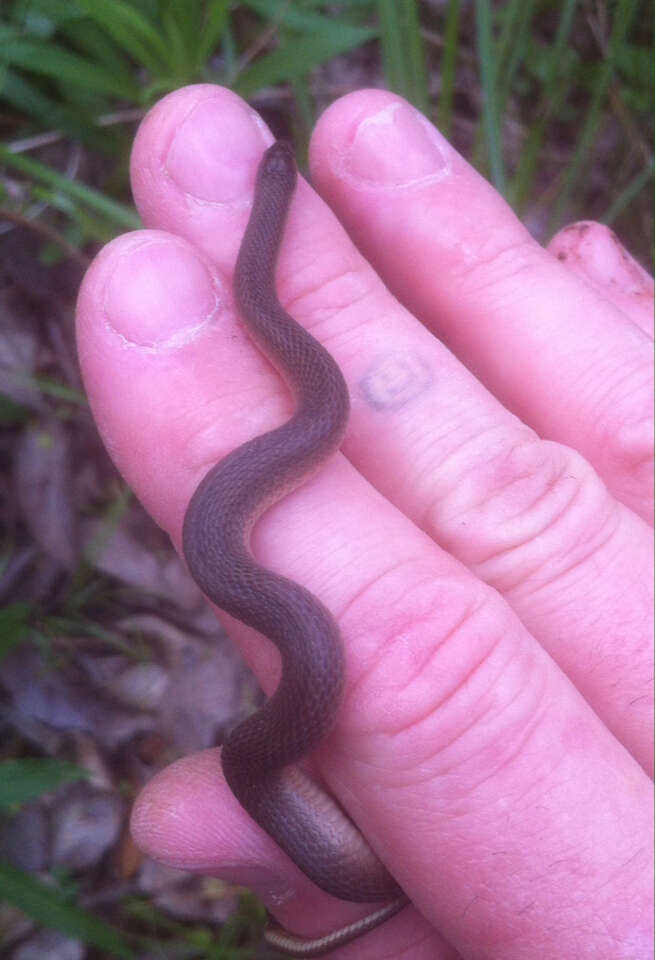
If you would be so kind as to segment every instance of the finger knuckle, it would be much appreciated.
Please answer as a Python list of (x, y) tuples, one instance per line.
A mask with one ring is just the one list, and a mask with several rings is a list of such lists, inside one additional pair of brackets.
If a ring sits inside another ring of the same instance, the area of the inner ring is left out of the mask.
[[(532, 655), (519, 622), (497, 593), (463, 572), (456, 564), (444, 573), (412, 561), (389, 571), (359, 595), (344, 622), (349, 638), (358, 649), (358, 669), (351, 682), (344, 708), (351, 744), (359, 744), (360, 758), (389, 756), (395, 785), (433, 778), (451, 767), (465, 767), (475, 753), (489, 769), (507, 762), (520, 745), (533, 717), (538, 716), (542, 692), (539, 672), (533, 669)], [(385, 751), (380, 750), (379, 738), (385, 739)]]
[(437, 538), (488, 583), (506, 593), (518, 588), (541, 587), (585, 560), (605, 543), (617, 523), (617, 506), (588, 462), (576, 452), (558, 443), (540, 440), (528, 431), (517, 436), (514, 431), (503, 431), (490, 437), (476, 438), (472, 449), (460, 453), (463, 460), (445, 495), (430, 506), (428, 523)]

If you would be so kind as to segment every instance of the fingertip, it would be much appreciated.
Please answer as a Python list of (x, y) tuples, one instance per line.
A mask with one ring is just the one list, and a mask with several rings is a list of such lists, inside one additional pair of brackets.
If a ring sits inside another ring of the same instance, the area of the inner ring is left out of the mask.
[[(338, 928), (373, 911), (370, 905), (347, 904), (325, 894), (311, 883), (247, 815), (233, 796), (223, 777), (219, 750), (212, 749), (184, 757), (157, 774), (139, 794), (132, 809), (130, 825), (135, 842), (144, 853), (168, 866), (217, 876), (233, 884), (247, 887), (257, 894), (285, 927), (302, 936), (313, 937)], [(393, 944), (398, 948), (392, 956), (401, 957), (408, 942), (433, 942), (434, 933), (426, 922), (409, 908), (339, 953), (342, 957), (377, 958), (385, 956), (380, 945)], [(412, 958), (442, 956), (442, 954), (409, 952)]]
[(85, 320), (96, 320), (116, 335), (124, 345), (157, 351), (176, 348), (190, 341), (215, 314), (220, 297), (220, 282), (210, 263), (182, 238), (158, 230), (144, 230), (126, 234), (106, 246), (90, 269), (83, 296)]
[[(224, 343), (224, 326), (232, 319), (231, 300), (226, 284), (211, 262), (185, 239), (160, 231), (144, 230), (127, 234), (111, 242), (97, 256), (83, 281), (77, 304), (77, 335), (78, 353), (86, 389), (99, 430), (116, 466), (160, 525), (171, 532), (177, 529), (194, 477), (186, 478), (185, 461), (180, 452), (189, 448), (189, 436), (193, 436), (194, 391), (202, 392), (205, 381), (213, 383), (216, 373), (211, 360), (216, 344)], [(196, 363), (196, 376), (190, 375), (199, 356), (205, 364)]]
[(356, 189), (373, 190), (394, 190), (423, 185), (448, 175), (457, 155), (435, 127), (414, 107), (400, 97), (385, 91), (368, 89), (349, 94), (332, 104), (320, 118), (310, 143), (310, 164), (313, 176), (322, 186), (335, 176), (343, 179)]
[[(265, 124), (247, 103), (229, 89), (217, 85), (200, 84), (182, 88), (161, 99), (144, 118), (136, 134), (130, 161), (132, 189), (137, 206), (144, 222), (195, 237), (194, 220), (204, 221), (201, 214), (206, 207), (210, 221), (213, 205), (241, 207), (249, 197), (253, 186), (255, 169), (263, 150), (273, 139)], [(204, 237), (202, 228), (196, 236)]]
[(625, 248), (616, 234), (606, 225), (592, 221), (581, 221), (564, 227), (548, 243), (548, 250), (570, 271), (592, 285), (607, 300), (616, 306), (643, 330), (652, 334), (653, 326), (653, 279)]
[(273, 843), (243, 811), (224, 780), (220, 762), (220, 750), (212, 749), (181, 758), (157, 774), (143, 789), (136, 799), (131, 813), (130, 828), (135, 841), (142, 851), (157, 860), (178, 868), (215, 873), (242, 868), (250, 877), (254, 866), (262, 870), (262, 881), (258, 886), (269, 886), (275, 871), (271, 869), (278, 851)]

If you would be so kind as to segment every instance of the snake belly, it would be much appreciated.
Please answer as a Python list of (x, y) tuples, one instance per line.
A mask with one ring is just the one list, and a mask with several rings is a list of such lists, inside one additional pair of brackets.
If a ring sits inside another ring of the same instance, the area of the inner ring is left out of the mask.
[(348, 391), (342, 373), (330, 354), (279, 305), (275, 289), (275, 267), (285, 219), (298, 175), (290, 146), (278, 140), (265, 152), (258, 171), (252, 211), (238, 255), (234, 279), (237, 304), (252, 339), (285, 379), (296, 400), (296, 409), (289, 422), (236, 448), (207, 473), (192, 497), (184, 519), (183, 550), (192, 575), (205, 594), (219, 607), (272, 640), (281, 654), (282, 674), (278, 688), (264, 706), (230, 733), (222, 748), (222, 764), (227, 783), (244, 808), (318, 887), (339, 898), (359, 902), (376, 902), (399, 896), (397, 885), (337, 803), (293, 764), (320, 744), (334, 723), (345, 677), (342, 642), (334, 619), (317, 598), (301, 586), (258, 565), (248, 548), (251, 527), (262, 511), (300, 483), (340, 446), (349, 415)]

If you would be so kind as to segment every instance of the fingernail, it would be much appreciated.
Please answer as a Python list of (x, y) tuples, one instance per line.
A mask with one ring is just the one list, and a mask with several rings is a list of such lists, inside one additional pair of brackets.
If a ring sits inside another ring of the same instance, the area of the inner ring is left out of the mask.
[(175, 349), (195, 339), (202, 330), (215, 316), (219, 302), (219, 290), (217, 281), (210, 273), (207, 267), (186, 244), (167, 238), (140, 239), (136, 237), (132, 244), (122, 238), (123, 248), (105, 282), (103, 305), (106, 322), (128, 343), (155, 351)]
[(374, 114), (367, 117), (358, 125), (348, 154), (344, 159), (345, 172), (358, 181), (372, 185), (400, 188), (418, 184), (447, 175), (449, 146), (434, 127), (416, 110), (404, 103), (393, 102)]
[(166, 155), (165, 168), (170, 177), (183, 192), (200, 201), (225, 203), (242, 198), (252, 184), (253, 155), (258, 156), (271, 139), (264, 126), (255, 113), (237, 102), (220, 97), (213, 97), (200, 101), (190, 110), (178, 129)]

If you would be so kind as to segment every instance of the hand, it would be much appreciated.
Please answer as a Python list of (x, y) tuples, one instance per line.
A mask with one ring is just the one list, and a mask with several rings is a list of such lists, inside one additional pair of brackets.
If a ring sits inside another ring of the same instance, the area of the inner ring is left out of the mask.
[[(353, 410), (342, 454), (263, 516), (253, 535), (257, 559), (316, 592), (339, 621), (347, 652), (348, 686), (336, 728), (315, 760), (320, 773), (416, 905), (337, 954), (344, 958), (504, 958), (646, 958), (652, 949), (650, 852), (652, 759), (650, 569), (652, 283), (607, 229), (578, 223), (541, 250), (490, 186), (407, 104), (385, 91), (361, 91), (337, 102), (321, 117), (310, 147), (311, 174), (319, 194), (301, 182), (294, 198), (277, 271), (280, 300), (334, 355), (349, 382)], [(259, 159), (270, 138), (250, 109), (227, 89), (199, 85), (173, 93), (154, 108), (141, 125), (132, 157), (133, 190), (148, 230), (117, 239), (100, 254), (87, 275), (79, 300), (79, 352), (94, 413), (114, 460), (143, 503), (178, 546), (187, 503), (206, 470), (242, 441), (286, 419), (293, 407), (285, 387), (240, 326), (229, 287)], [(153, 780), (135, 804), (132, 829), (141, 848), (167, 864), (221, 876), (253, 887), (290, 931), (316, 936), (369, 910), (333, 900), (312, 885), (242, 811), (220, 776), (217, 750), (182, 759)], [(268, 692), (277, 684), (277, 660), (267, 644), (234, 621), (227, 624)]]

